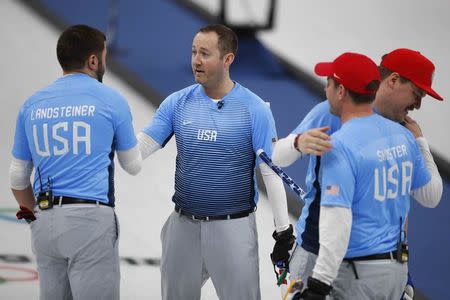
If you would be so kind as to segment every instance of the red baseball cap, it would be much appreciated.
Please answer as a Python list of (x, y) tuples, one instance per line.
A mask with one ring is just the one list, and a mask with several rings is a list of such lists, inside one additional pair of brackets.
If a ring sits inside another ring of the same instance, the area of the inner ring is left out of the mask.
[(401, 48), (393, 51), (382, 57), (381, 65), (391, 71), (397, 73), (401, 76), (409, 80), (432, 97), (442, 101), (444, 99), (431, 88), (435, 67), (433, 63), (419, 52), (409, 49)]
[(334, 78), (347, 89), (360, 94), (369, 94), (376, 93), (377, 89), (367, 89), (368, 85), (373, 81), (381, 81), (377, 65), (368, 57), (364, 55), (356, 53), (347, 52), (339, 56), (332, 62), (323, 62), (316, 64), (314, 71), (318, 76), (329, 76)]

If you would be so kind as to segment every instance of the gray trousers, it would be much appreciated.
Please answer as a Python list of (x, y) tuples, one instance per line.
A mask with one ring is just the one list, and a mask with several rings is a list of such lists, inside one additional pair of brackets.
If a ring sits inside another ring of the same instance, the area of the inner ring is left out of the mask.
[[(373, 260), (369, 261), (360, 261), (354, 262), (359, 279), (356, 279), (352, 265), (345, 261), (341, 263), (337, 277), (332, 284), (333, 288), (331, 295), (326, 299), (345, 300), (350, 300), (354, 299), (363, 300), (395, 300), (400, 299), (405, 287), (407, 279), (407, 264), (401, 264), (393, 260)], [(290, 264), (291, 280), (302, 279), (306, 284), (307, 278), (311, 275), (317, 259), (317, 255), (307, 251), (298, 245), (293, 253)]]
[(337, 277), (333, 283), (333, 289), (331, 293), (331, 299), (341, 300), (339, 299), (378, 300), (394, 300), (401, 299), (407, 280), (408, 267), (406, 263), (399, 263), (395, 260), (369, 260), (367, 261), (358, 261), (354, 262), (359, 279), (356, 278), (351, 264), (345, 261), (341, 263)]
[(72, 204), (60, 206), (55, 205), (52, 209), (42, 210), (36, 207), (35, 212), (37, 220), (31, 223), (32, 243), (32, 250), (36, 257), (38, 268), (41, 300), (65, 299), (85, 300), (120, 299), (120, 276), (118, 250), (118, 225), (113, 208), (105, 206), (100, 206), (93, 204)]
[(248, 217), (228, 220), (208, 221), (193, 220), (174, 211), (164, 225), (161, 234), (162, 245), (161, 280), (162, 300), (198, 300), (201, 296), (201, 288), (210, 276), (220, 300), (260, 300), (259, 264), (257, 234), (255, 214), (251, 213)]
[(312, 275), (312, 271), (315, 265), (317, 259), (317, 255), (313, 253), (307, 251), (299, 245), (297, 244), (296, 248), (292, 254), (291, 260), (289, 264), (290, 275), (291, 280), (301, 279), (306, 285), (307, 278)]

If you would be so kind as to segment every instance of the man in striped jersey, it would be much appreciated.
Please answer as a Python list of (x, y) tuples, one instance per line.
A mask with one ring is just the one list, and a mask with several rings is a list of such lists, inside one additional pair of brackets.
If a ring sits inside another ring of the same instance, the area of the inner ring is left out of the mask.
[(150, 124), (138, 136), (141, 152), (144, 158), (165, 145), (175, 133), (178, 154), (176, 159), (175, 190), (172, 200), (176, 209), (169, 217), (162, 230), (161, 237), (162, 241), (161, 284), (163, 299), (200, 299), (202, 285), (210, 276), (220, 299), (260, 299), (257, 232), (254, 212), (258, 199), (255, 170), (259, 164), (276, 222), (274, 236), (276, 243), (271, 257), (274, 262), (282, 261), (287, 263), (288, 253), (295, 241), (292, 226), (288, 222), (286, 198), (282, 182), (255, 154), (259, 148), (271, 156), (272, 144), (277, 138), (273, 116), (268, 105), (252, 92), (230, 78), (229, 69), (236, 55), (238, 41), (234, 32), (223, 25), (211, 25), (203, 28), (195, 35), (192, 46), (192, 69), (197, 83), (172, 94), (163, 101)]

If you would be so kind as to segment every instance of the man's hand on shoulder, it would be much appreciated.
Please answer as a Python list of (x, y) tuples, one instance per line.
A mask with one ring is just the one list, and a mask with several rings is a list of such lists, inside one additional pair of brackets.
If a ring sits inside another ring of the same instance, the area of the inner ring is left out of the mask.
[(409, 116), (406, 116), (405, 118), (404, 125), (407, 129), (411, 131), (415, 138), (422, 137), (423, 137), (423, 134), (421, 128), (417, 122)]
[(294, 142), (294, 147), (303, 154), (310, 154), (319, 156), (330, 150), (332, 146), (330, 140), (331, 140), (330, 136), (326, 132), (331, 128), (327, 126), (325, 127), (316, 128), (306, 131), (297, 137)]

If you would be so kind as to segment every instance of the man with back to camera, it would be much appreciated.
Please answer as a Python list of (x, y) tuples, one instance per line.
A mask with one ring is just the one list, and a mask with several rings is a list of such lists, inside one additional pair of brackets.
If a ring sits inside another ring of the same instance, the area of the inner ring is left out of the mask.
[[(410, 191), (418, 190), (429, 182), (431, 177), (426, 167), (423, 157), (412, 133), (399, 124), (384, 118), (373, 112), (371, 105), (380, 83), (380, 75), (376, 65), (366, 56), (354, 53), (344, 53), (332, 62), (320, 63), (315, 66), (316, 75), (328, 77), (326, 91), (331, 113), (340, 117), (342, 128), (332, 135), (332, 149), (323, 155), (319, 181), (324, 188), (321, 191), (321, 205), (319, 221), (319, 238), (320, 246), (316, 263), (312, 274), (308, 279), (308, 289), (293, 299), (324, 299), (331, 291), (332, 299), (400, 299), (403, 293), (407, 276), (407, 265), (403, 260), (403, 252), (398, 250), (404, 239), (403, 233), (404, 223), (409, 210)], [(427, 205), (429, 200), (425, 194), (415, 194), (416, 201)]]
[[(306, 278), (311, 275), (319, 249), (318, 236), (318, 222), (320, 210), (320, 194), (322, 186), (318, 180), (321, 159), (320, 155), (331, 149), (330, 135), (340, 128), (341, 124), (339, 118), (330, 113), (328, 100), (316, 105), (289, 136), (278, 141), (274, 147), (273, 161), (280, 166), (288, 166), (304, 154), (310, 154), (306, 184), (308, 193), (305, 199), (305, 204), (297, 224), (297, 242), (299, 246), (294, 252), (290, 264), (291, 278)], [(431, 87), (433, 74), (435, 69), (433, 63), (419, 52), (409, 49), (399, 48), (383, 56), (379, 69), (382, 81), (373, 103), (374, 111), (387, 118), (401, 123), (413, 133), (425, 160), (432, 179), (426, 186), (416, 191), (412, 191), (412, 195), (424, 192), (430, 199), (425, 206), (434, 207), (439, 203), (443, 189), (442, 180), (435, 164), (427, 143), (418, 124), (406, 114), (410, 111), (420, 108), (422, 99), (427, 94), (438, 100), (443, 100)]]
[[(64, 75), (49, 86), (32, 95), (21, 107), (17, 120), (10, 172), (11, 189), (20, 206), (17, 217), (30, 223), (32, 236), (32, 246), (37, 262), (40, 286), (40, 299), (120, 299), (120, 275), (118, 249), (118, 224), (114, 209), (115, 204), (114, 189), (114, 152), (117, 152), (119, 162), (123, 169), (134, 176), (140, 171), (142, 159), (134, 132), (130, 109), (125, 99), (114, 90), (101, 83), (106, 67), (106, 56), (105, 35), (97, 29), (84, 25), (76, 25), (68, 28), (60, 35), (57, 44), (57, 56)], [(34, 166), (35, 172), (33, 189), (30, 184), (30, 176)]]
[(172, 94), (163, 101), (151, 122), (138, 136), (141, 151), (144, 159), (165, 145), (175, 133), (177, 148), (175, 190), (172, 200), (175, 204), (175, 210), (169, 217), (162, 230), (161, 286), (163, 299), (200, 299), (202, 285), (210, 276), (220, 300), (260, 299), (258, 246), (255, 213), (258, 195), (254, 168), (259, 165), (274, 215), (275, 223), (274, 237), (276, 242), (271, 258), (275, 262), (281, 261), (287, 263), (289, 252), (295, 241), (292, 225), (289, 225), (285, 192), (281, 179), (255, 155), (261, 147), (271, 156), (273, 143), (276, 139), (275, 125), (269, 106), (249, 90), (230, 78), (229, 70), (237, 52), (238, 42), (236, 34), (224, 25), (210, 25), (200, 29), (193, 39), (191, 60), (194, 77), (197, 83)]

